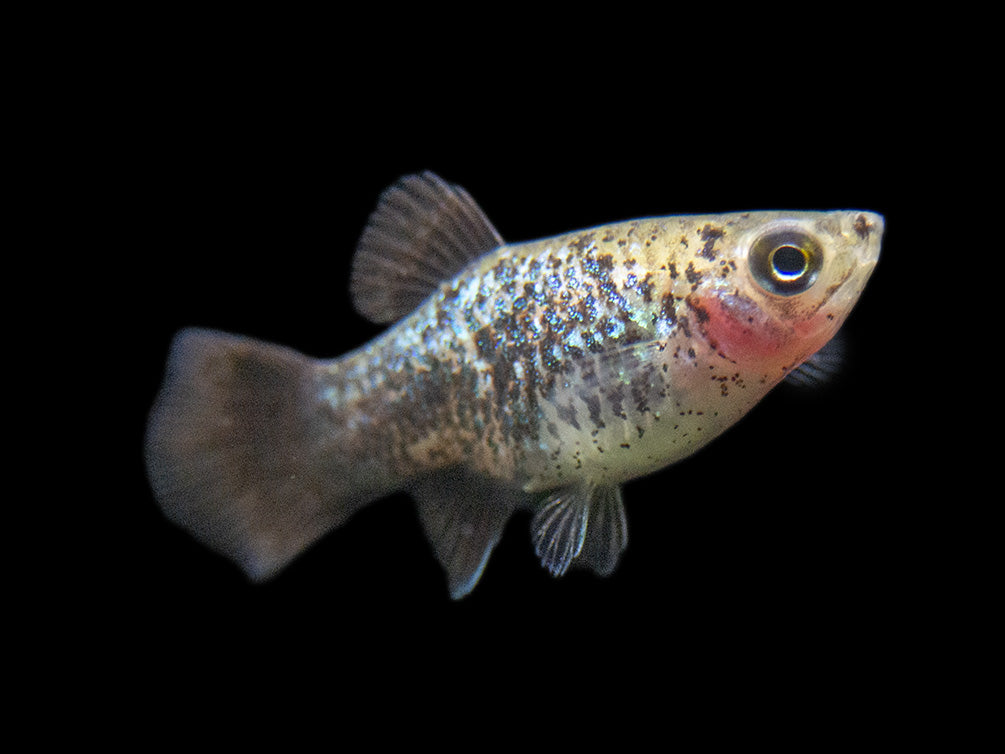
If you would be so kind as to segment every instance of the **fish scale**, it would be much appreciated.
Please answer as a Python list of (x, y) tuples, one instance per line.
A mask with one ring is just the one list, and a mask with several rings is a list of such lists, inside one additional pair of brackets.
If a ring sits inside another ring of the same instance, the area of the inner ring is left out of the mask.
[[(752, 212), (633, 220), (521, 244), (506, 244), (467, 194), (430, 173), (407, 177), (383, 194), (356, 251), (351, 291), (358, 309), (376, 321), (398, 321), (375, 341), (336, 359), (320, 361), (248, 339), (200, 330), (181, 332), (171, 352), (168, 374), (147, 428), (147, 463), (156, 498), (170, 517), (259, 579), (270, 577), (302, 549), (370, 501), (400, 489), (410, 492), (455, 598), (473, 589), (509, 516), (521, 506), (535, 510), (531, 531), (542, 565), (556, 575), (577, 564), (610, 574), (628, 540), (620, 484), (688, 457), (735, 423), (776, 384), (826, 345), (854, 305), (878, 257), (883, 218), (869, 212)], [(262, 404), (273, 407), (267, 422), (260, 414)]]

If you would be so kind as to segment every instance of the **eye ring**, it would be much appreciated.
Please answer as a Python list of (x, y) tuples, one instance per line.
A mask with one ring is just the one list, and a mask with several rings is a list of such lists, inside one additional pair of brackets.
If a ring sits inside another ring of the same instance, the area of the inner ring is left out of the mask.
[(748, 263), (753, 275), (760, 286), (774, 295), (789, 296), (796, 295), (809, 289), (817, 279), (823, 263), (822, 246), (810, 235), (798, 229), (787, 228), (769, 232), (760, 237), (752, 244), (748, 257)]

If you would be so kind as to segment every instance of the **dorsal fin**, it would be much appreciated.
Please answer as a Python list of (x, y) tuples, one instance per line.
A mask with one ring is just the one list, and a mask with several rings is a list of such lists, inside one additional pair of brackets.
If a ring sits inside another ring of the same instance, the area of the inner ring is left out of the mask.
[(447, 183), (428, 170), (420, 175), (407, 175), (383, 192), (358, 243), (353, 262), (350, 290), (354, 306), (359, 313), (376, 323), (391, 323), (411, 312), (444, 281), (452, 277), (471, 261), (503, 244), (501, 237), (474, 201), (463, 188)]

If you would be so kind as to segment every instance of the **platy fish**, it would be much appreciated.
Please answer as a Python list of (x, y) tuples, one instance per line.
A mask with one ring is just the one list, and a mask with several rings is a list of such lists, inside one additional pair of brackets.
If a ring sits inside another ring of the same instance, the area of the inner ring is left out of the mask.
[(171, 345), (165, 379), (150, 415), (146, 438), (146, 465), (155, 497), (167, 516), (205, 544), (236, 562), (253, 581), (269, 579), (312, 543), (370, 502), (399, 490), (410, 493), (454, 599), (475, 587), (510, 515), (519, 508), (532, 509), (531, 536), (541, 564), (554, 576), (580, 565), (604, 576), (613, 572), (628, 540), (621, 485), (692, 455), (745, 415), (767, 392), (819, 352), (833, 338), (862, 292), (879, 256), (884, 219), (868, 211), (761, 211), (639, 219), (519, 244), (506, 244), (466, 191), (428, 172), (403, 178), (383, 193), (359, 241), (352, 266), (350, 293), (356, 310), (375, 323), (397, 323), (369, 344), (333, 360), (318, 360), (280, 346), (204, 329), (183, 329)]

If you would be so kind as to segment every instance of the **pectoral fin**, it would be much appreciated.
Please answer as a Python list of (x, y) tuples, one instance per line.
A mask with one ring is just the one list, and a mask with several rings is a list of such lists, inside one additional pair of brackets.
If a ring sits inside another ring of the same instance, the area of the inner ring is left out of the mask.
[(535, 546), (535, 552), (544, 567), (554, 576), (559, 576), (565, 573), (573, 559), (579, 555), (582, 549), (587, 530), (589, 510), (589, 495), (587, 487), (576, 487), (559, 491), (545, 500), (532, 519), (532, 535)]
[(573, 564), (587, 566), (600, 575), (608, 575), (614, 570), (619, 557), (627, 542), (627, 525), (619, 487), (613, 486), (599, 486), (585, 484), (560, 490), (548, 497), (534, 515), (532, 522), (532, 534), (535, 550), (543, 566), (554, 576), (560, 576)]
[(628, 537), (627, 520), (619, 486), (604, 486), (594, 488), (590, 503), (589, 524), (587, 534), (580, 554), (573, 564), (588, 567), (601, 576), (609, 576), (615, 569), (621, 554), (627, 545)]
[(839, 331), (834, 337), (787, 376), (786, 380), (788, 384), (806, 388), (816, 388), (832, 382), (842, 370), (846, 357), (846, 340), (843, 331)]

